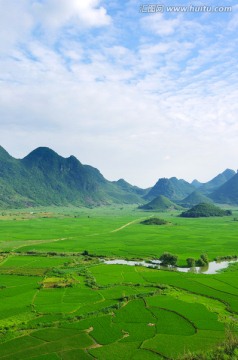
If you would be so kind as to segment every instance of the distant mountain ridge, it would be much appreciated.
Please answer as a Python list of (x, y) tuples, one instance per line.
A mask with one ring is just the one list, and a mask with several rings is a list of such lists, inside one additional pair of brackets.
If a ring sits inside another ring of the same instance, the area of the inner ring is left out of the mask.
[(238, 205), (238, 173), (236, 173), (233, 177), (216, 190), (210, 195), (211, 199), (218, 203), (234, 205)]
[(141, 197), (135, 193), (127, 191), (116, 184), (105, 179), (101, 173), (96, 169), (88, 165), (84, 165), (73, 156), (66, 158), (59, 155), (51, 149), (44, 147), (40, 147), (34, 150), (24, 158), (19, 160), (12, 157), (1, 147), (0, 150), (0, 206), (16, 207), (56, 205), (80, 205), (93, 206), (114, 203), (142, 203)]
[[(218, 203), (225, 203), (233, 205), (238, 205), (238, 176), (234, 170), (228, 169), (205, 184), (200, 183), (198, 180), (194, 180), (191, 184), (182, 179), (173, 178), (160, 178), (152, 188), (144, 189), (131, 185), (123, 179), (116, 181), (109, 181), (105, 179), (98, 169), (88, 165), (83, 165), (76, 157), (72, 156), (65, 158), (59, 155), (51, 149), (46, 147), (40, 147), (34, 150), (22, 159), (16, 159), (9, 154), (4, 148), (0, 146), (0, 207), (9, 207), (50, 206), (48, 205), (63, 206), (73, 205), (78, 206), (95, 206), (111, 204), (115, 203), (120, 204), (136, 204), (140, 205), (152, 200), (157, 199), (150, 206), (155, 207), (172, 206), (172, 204), (168, 204), (168, 199), (172, 202), (180, 204), (190, 203), (189, 206), (198, 202), (209, 202), (209, 198)], [(199, 188), (199, 193), (195, 192)], [(164, 196), (167, 200), (161, 197), (159, 196)]]
[(144, 198), (147, 200), (152, 200), (160, 195), (166, 196), (169, 200), (173, 201), (180, 200), (184, 198), (190, 194), (195, 190), (194, 186), (193, 186), (184, 180), (182, 179), (178, 179), (175, 177), (171, 177), (173, 178), (160, 178), (158, 181), (152, 188)]
[(236, 173), (234, 170), (230, 169), (226, 169), (225, 171), (219, 174), (215, 177), (206, 183), (200, 185), (202, 186), (199, 187), (199, 191), (205, 194), (206, 195), (214, 191), (224, 184), (233, 177)]

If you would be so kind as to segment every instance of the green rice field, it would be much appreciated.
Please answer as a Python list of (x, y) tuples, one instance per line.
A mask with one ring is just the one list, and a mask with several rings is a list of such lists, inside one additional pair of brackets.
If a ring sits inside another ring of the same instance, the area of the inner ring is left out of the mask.
[(181, 273), (170, 269), (162, 270), (136, 266), (103, 264), (100, 258), (113, 258), (149, 260), (159, 258), (165, 251), (178, 255), (178, 264), (185, 267), (187, 257), (199, 258), (201, 254), (206, 253), (211, 261), (220, 256), (238, 255), (237, 239), (238, 235), (238, 222), (233, 219), (237, 217), (238, 211), (234, 208), (232, 217), (214, 218), (179, 218), (177, 211), (155, 215), (168, 221), (167, 225), (157, 226), (144, 226), (140, 222), (156, 214), (141, 211), (132, 206), (116, 207), (94, 208), (51, 208), (45, 209), (0, 211), (0, 359), (13, 360), (33, 359), (38, 360), (57, 359), (140, 360), (183, 359), (190, 354), (203, 353), (208, 354), (227, 340), (228, 333), (236, 338), (238, 329), (238, 263), (231, 264), (227, 269), (212, 275), (188, 272)]

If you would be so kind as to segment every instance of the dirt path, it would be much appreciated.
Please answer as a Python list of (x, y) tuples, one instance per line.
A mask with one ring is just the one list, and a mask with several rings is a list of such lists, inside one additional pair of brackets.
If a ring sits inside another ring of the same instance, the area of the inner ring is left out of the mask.
[(121, 230), (128, 226), (130, 226), (132, 224), (137, 222), (143, 218), (139, 218), (141, 219), (137, 219), (122, 226), (121, 227), (111, 231), (111, 233), (120, 231)]
[(26, 246), (42, 244), (55, 242), (64, 241), (72, 238), (70, 237), (66, 238), (53, 239), (45, 240), (29, 240), (21, 241), (23, 242), (19, 245), (13, 248), (12, 251), (14, 251), (22, 247)]

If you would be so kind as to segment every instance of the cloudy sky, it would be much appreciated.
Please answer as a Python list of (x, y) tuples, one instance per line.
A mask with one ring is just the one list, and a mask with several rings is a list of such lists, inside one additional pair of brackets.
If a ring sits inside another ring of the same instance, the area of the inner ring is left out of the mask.
[[(238, 5), (233, 1), (209, 0), (206, 4), (214, 10), (218, 6), (231, 6), (231, 11), (194, 11), (170, 12), (166, 6), (189, 5), (184, 1), (164, 0), (164, 12), (149, 12), (148, 2), (133, 0), (122, 1), (118, 0), (0, 0), (0, 144), (14, 157), (21, 158), (38, 146), (48, 146), (66, 158), (73, 153), (82, 163), (97, 167), (108, 180), (123, 178), (133, 184), (143, 187), (151, 186), (161, 177), (176, 176), (190, 181), (195, 178), (205, 182), (228, 167), (234, 169), (238, 167), (238, 21)], [(196, 0), (192, 5), (197, 7), (200, 3)]]

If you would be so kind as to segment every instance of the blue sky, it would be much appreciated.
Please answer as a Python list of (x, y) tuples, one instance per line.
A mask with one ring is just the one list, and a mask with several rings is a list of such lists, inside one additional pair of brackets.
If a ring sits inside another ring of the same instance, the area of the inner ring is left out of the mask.
[(144, 187), (151, 186), (161, 177), (176, 176), (190, 181), (195, 178), (201, 181), (206, 181), (228, 167), (236, 169), (238, 162), (238, 124), (237, 119), (238, 109), (238, 40), (237, 36), (238, 22), (238, 5), (232, 1), (208, 1), (206, 6), (231, 6), (232, 11), (214, 12), (168, 12), (166, 7), (184, 5), (200, 6), (205, 4), (200, 2), (171, 1), (155, 2), (164, 6), (164, 13), (140, 13), (140, 6), (152, 3), (143, 1), (57, 0), (0, 0), (0, 143), (15, 157), (23, 157), (37, 146), (49, 146), (63, 156), (75, 155), (81, 162), (97, 167), (107, 179), (114, 180), (122, 177), (134, 184)]

